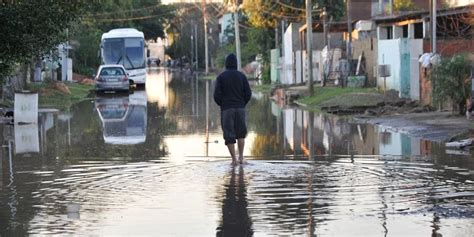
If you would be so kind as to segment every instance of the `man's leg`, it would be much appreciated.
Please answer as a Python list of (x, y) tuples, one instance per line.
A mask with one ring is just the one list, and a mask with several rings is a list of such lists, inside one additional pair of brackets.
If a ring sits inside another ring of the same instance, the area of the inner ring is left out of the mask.
[(246, 163), (245, 159), (243, 155), (244, 148), (245, 144), (245, 138), (239, 138), (238, 141), (239, 158), (239, 162), (242, 164)]
[(235, 146), (234, 144), (236, 143), (235, 138), (234, 124), (235, 110), (231, 109), (229, 109), (221, 112), (221, 121), (223, 132), (225, 143), (227, 147), (232, 158), (232, 165), (236, 165), (237, 161), (235, 151)]
[(237, 163), (236, 155), (235, 152), (235, 148), (234, 143), (230, 143), (226, 145), (228, 146), (227, 147), (232, 158), (232, 165), (236, 165)]

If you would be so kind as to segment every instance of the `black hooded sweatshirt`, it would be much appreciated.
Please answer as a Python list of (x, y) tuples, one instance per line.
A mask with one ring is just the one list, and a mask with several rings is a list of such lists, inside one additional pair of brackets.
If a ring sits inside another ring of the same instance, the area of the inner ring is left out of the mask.
[(237, 70), (237, 57), (233, 54), (229, 54), (226, 58), (225, 64), (226, 70), (219, 75), (216, 80), (215, 88), (214, 93), (214, 98), (215, 102), (219, 105), (222, 111), (227, 109), (234, 108), (244, 108), (250, 99), (251, 97), (251, 90), (247, 79), (244, 74)]

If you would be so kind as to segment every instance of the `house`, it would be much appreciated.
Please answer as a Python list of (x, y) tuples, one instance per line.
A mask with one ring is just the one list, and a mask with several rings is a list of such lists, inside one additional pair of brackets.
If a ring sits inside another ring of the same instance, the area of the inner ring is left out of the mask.
[[(419, 58), (424, 53), (431, 52), (430, 14), (429, 11), (416, 11), (388, 16), (379, 16), (374, 18), (377, 28), (378, 49), (377, 58), (378, 65), (390, 65), (390, 76), (386, 78), (386, 88), (384, 88), (384, 78), (377, 77), (377, 87), (384, 89), (393, 89), (399, 92), (400, 97), (419, 100), (424, 104), (430, 104), (430, 96), (431, 86), (426, 79), (426, 74), (420, 67)], [(464, 6), (437, 10), (437, 26), (436, 53), (447, 56), (462, 52), (474, 52), (474, 28), (471, 23), (473, 18), (474, 4)]]
[(228, 42), (228, 37), (226, 33), (230, 26), (233, 30), (233, 14), (231, 13), (227, 13), (221, 16), (218, 20), (220, 30), (219, 33), (219, 43), (222, 45)]
[[(321, 20), (313, 21), (312, 29), (313, 35), (312, 50), (313, 60), (312, 71), (314, 81), (320, 81), (324, 78), (328, 78), (334, 80), (340, 77), (339, 60), (344, 58), (345, 52), (348, 27), (347, 22), (347, 17), (345, 16), (337, 20), (329, 19), (323, 21), (323, 15), (320, 15)], [(291, 23), (285, 31), (283, 43), (282, 60), (280, 60), (281, 76), (281, 84), (299, 84), (307, 82), (307, 76), (308, 68), (306, 64), (306, 24), (302, 23)], [(371, 11), (373, 0), (352, 0), (351, 17), (352, 21), (370, 19), (371, 15), (366, 13)]]

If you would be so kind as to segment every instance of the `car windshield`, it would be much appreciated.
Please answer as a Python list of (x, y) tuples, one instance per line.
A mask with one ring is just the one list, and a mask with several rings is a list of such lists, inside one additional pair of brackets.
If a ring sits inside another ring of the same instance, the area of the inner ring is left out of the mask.
[(110, 39), (104, 39), (102, 48), (103, 62), (106, 64), (122, 64), (127, 69), (145, 68), (144, 42), (142, 38), (112, 38)]

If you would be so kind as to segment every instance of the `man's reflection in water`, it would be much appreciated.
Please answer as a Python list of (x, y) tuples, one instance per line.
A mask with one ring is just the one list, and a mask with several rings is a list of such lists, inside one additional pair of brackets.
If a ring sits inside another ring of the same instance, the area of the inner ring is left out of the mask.
[(222, 215), (222, 221), (217, 230), (216, 237), (231, 236), (253, 236), (252, 223), (249, 217), (247, 207), (248, 205), (246, 197), (246, 189), (244, 177), (244, 170), (242, 165), (239, 166), (238, 181), (236, 181), (236, 168), (235, 166), (231, 168), (231, 177), (228, 185), (226, 188), (226, 194), (223, 202)]

